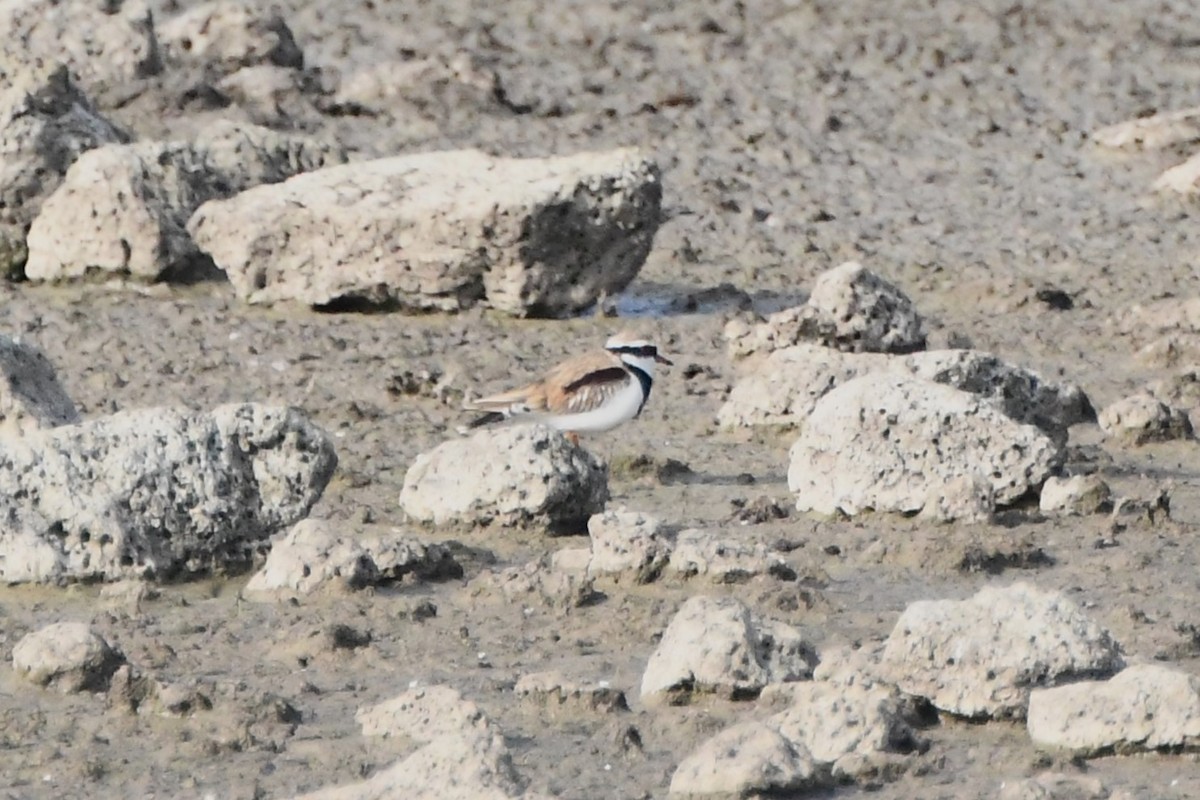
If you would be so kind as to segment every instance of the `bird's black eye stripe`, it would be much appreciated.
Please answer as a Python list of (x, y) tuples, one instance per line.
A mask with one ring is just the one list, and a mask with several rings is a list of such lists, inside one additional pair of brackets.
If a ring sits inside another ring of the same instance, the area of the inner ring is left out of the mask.
[(657, 355), (657, 347), (653, 345), (645, 345), (641, 346), (622, 346), (610, 348), (611, 352), (626, 354), (642, 357), (653, 357)]

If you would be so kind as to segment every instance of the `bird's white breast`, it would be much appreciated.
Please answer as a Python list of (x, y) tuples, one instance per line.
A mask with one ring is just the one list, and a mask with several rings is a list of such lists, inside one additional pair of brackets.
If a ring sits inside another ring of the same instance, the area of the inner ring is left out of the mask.
[(630, 376), (629, 380), (602, 405), (594, 409), (580, 413), (548, 416), (541, 421), (559, 430), (583, 433), (595, 433), (608, 431), (636, 416), (642, 404), (643, 396), (641, 385), (639, 381)]

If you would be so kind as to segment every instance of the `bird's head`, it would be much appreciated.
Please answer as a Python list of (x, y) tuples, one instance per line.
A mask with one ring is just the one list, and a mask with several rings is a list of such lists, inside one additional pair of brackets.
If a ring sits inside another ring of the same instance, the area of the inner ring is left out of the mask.
[(610, 337), (604, 347), (610, 352), (618, 356), (626, 365), (640, 369), (649, 375), (653, 375), (655, 363), (670, 365), (674, 363), (660, 354), (656, 345), (627, 331), (623, 331)]

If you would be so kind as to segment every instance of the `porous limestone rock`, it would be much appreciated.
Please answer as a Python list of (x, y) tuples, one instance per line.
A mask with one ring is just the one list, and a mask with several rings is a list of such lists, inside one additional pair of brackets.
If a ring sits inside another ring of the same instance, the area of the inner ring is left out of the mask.
[(326, 168), (201, 206), (188, 226), (196, 242), (225, 270), (240, 297), (257, 304), (293, 300), (317, 306), (344, 303), (364, 303), (452, 311), (482, 303), (518, 316), (565, 316), (588, 308), (603, 294), (616, 294), (638, 275), (660, 220), (661, 188), (657, 166), (633, 149), (539, 159), (495, 158), (475, 150), (421, 153)]
[(412, 520), (439, 525), (543, 525), (553, 530), (583, 530), (589, 517), (602, 511), (608, 498), (607, 469), (591, 453), (567, 440), (562, 434), (543, 425), (517, 425), (481, 430), (469, 437), (450, 440), (419, 456), (406, 473), (399, 505)]
[(911, 695), (927, 698), (938, 709), (964, 717), (1024, 717), (1032, 689), (1085, 678), (1111, 674), (1123, 666), (1119, 645), (1107, 631), (1086, 616), (1074, 603), (1059, 593), (1043, 591), (1022, 582), (1006, 587), (986, 587), (968, 600), (917, 601), (907, 606), (887, 640), (878, 673)]
[(870, 374), (848, 381), (820, 399), (790, 452), (789, 487), (796, 496), (798, 510), (829, 514), (840, 512), (852, 515), (865, 511), (915, 513), (936, 502), (945, 485), (962, 476), (974, 476), (990, 484), (997, 504), (1010, 504), (1038, 487), (1062, 461), (1062, 448), (1032, 426), (1018, 423), (978, 396), (913, 377), (888, 374)]
[[(79, 77), (84, 87), (93, 95), (120, 88), (131, 81), (157, 74), (162, 66), (150, 8), (142, 3), (62, 2), (58, 0), (6, 0), (0, 7), (0, 71), (34, 69), (46, 64), (62, 64)], [(112, 5), (111, 13), (106, 13), (105, 5)]]
[(278, 597), (292, 593), (310, 593), (333, 581), (353, 589), (400, 580), (408, 574), (427, 579), (462, 576), (462, 569), (444, 545), (426, 543), (398, 534), (369, 536), (356, 532), (341, 533), (329, 520), (306, 519), (295, 524), (284, 537), (274, 543), (264, 565), (248, 582), (245, 591), (251, 597)]
[(897, 356), (875, 353), (845, 353), (818, 345), (800, 344), (773, 351), (744, 369), (718, 413), (718, 422), (727, 427), (761, 425), (801, 426), (823, 396), (853, 378), (872, 373), (910, 375), (956, 388), (988, 400), (999, 410), (1016, 421), (1034, 425), (1056, 441), (1065, 442), (1070, 425), (1095, 420), (1095, 412), (1083, 391), (1073, 384), (1050, 382), (1035, 372), (1008, 363), (989, 353), (970, 350), (937, 350)]
[(102, 691), (106, 689), (113, 674), (125, 659), (85, 623), (64, 622), (50, 625), (24, 636), (15, 646), (12, 654), (14, 671), (40, 686), (51, 686), (65, 693), (83, 691)]
[(769, 723), (751, 719), (727, 728), (703, 743), (679, 764), (672, 776), (669, 791), (672, 795), (698, 796), (743, 797), (759, 794), (787, 794), (829, 783), (827, 774), (804, 747), (788, 739)]
[(25, 340), (0, 335), (0, 438), (39, 429), (78, 422), (79, 416), (74, 404), (59, 381), (53, 366), (40, 349)]
[(128, 135), (97, 112), (89, 99), (71, 77), (65, 65), (53, 64), (11, 74), (4, 90), (0, 92), (0, 277), (21, 277), (27, 256), (26, 235), (45, 198), (55, 190), (73, 162), (84, 152), (104, 144), (128, 141)]
[(1193, 749), (1200, 745), (1200, 676), (1157, 664), (1132, 665), (1106, 681), (1086, 681), (1034, 691), (1030, 696), (1027, 723), (1030, 736), (1040, 746), (1068, 749), (1084, 756), (1114, 750), (1121, 752), (1167, 748)]
[(500, 732), (471, 701), (466, 700), (455, 690), (442, 685), (412, 689), (373, 708), (361, 710), (357, 716), (365, 735), (405, 736), (423, 744), (415, 752), (362, 782), (319, 790), (293, 800), (379, 800), (396, 797), (435, 797), (447, 800), (508, 800), (513, 797), (534, 800), (535, 795), (522, 792), (521, 782)]
[(1112, 508), (1113, 503), (1109, 486), (1099, 475), (1092, 474), (1067, 477), (1051, 477), (1047, 479), (1041, 490), (1039, 506), (1042, 513), (1065, 516), (1082, 516), (1098, 513)]
[(67, 171), (62, 183), (44, 202), (28, 233), (27, 278), (52, 282), (80, 278), (97, 272), (120, 274), (147, 281), (162, 279), (190, 281), (203, 274), (204, 258), (185, 227), (192, 214), (204, 201), (231, 196), (259, 184), (279, 182), (296, 174), (345, 161), (344, 151), (306, 136), (280, 133), (254, 125), (222, 121), (205, 129), (192, 141), (161, 142), (153, 141), (97, 147), (80, 156)]
[(646, 583), (653, 580), (659, 575), (671, 552), (671, 543), (663, 532), (661, 522), (652, 516), (622, 509), (618, 511), (607, 511), (589, 518), (587, 527), (591, 543), (591, 548), (587, 571), (590, 576), (629, 574), (636, 583)]
[(925, 749), (927, 743), (915, 734), (905, 717), (903, 704), (894, 688), (806, 682), (789, 686), (790, 708), (769, 717), (736, 724), (703, 743), (679, 765), (672, 779), (670, 793), (700, 796), (708, 795), (741, 797), (765, 793), (786, 793), (829, 786), (864, 775), (886, 774), (910, 754)]
[(817, 659), (814, 651), (798, 630), (780, 622), (756, 617), (745, 604), (735, 598), (696, 596), (685, 602), (665, 630), (645, 669), (641, 686), (641, 698), (648, 702), (673, 702), (689, 692), (708, 692), (734, 698), (754, 696), (768, 683), (800, 680), (810, 678)]
[(786, 575), (790, 569), (782, 559), (771, 554), (763, 544), (742, 541), (735, 537), (708, 530), (688, 529), (678, 534), (670, 551), (667, 570), (671, 573), (684, 578), (702, 576), (716, 583), (740, 583), (756, 576), (769, 574)]
[(1098, 420), (1101, 428), (1111, 437), (1127, 444), (1138, 445), (1153, 442), (1192, 438), (1193, 432), (1189, 416), (1185, 411), (1169, 406), (1148, 392), (1138, 392), (1113, 403), (1100, 412)]
[(254, 404), (224, 405), (208, 413), (166, 408), (140, 409), (31, 433), (6, 441), (0, 452), (0, 578), (9, 583), (101, 578), (160, 577), (230, 562), (243, 563), (264, 539), (305, 517), (329, 481), (337, 462), (331, 440), (299, 410)]
[(222, 0), (193, 6), (173, 17), (164, 20), (157, 26), (158, 36), (167, 60), (180, 62), (197, 61), (221, 71), (233, 71), (242, 67), (265, 64), (298, 69), (304, 66), (303, 52), (296, 42), (294, 35), (278, 11), (261, 9), (240, 0)]
[(736, 357), (775, 350), (805, 342), (817, 343), (831, 348), (852, 352), (906, 353), (924, 349), (926, 336), (923, 323), (912, 302), (900, 289), (856, 262), (847, 262), (818, 276), (807, 303), (772, 315), (763, 323), (752, 327), (737, 319), (727, 326), (725, 333), (732, 354)]

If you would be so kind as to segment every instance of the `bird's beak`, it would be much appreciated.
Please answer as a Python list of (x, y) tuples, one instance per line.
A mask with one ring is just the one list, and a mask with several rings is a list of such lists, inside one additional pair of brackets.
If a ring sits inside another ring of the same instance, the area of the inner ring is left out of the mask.
[(655, 356), (655, 360), (659, 363), (667, 365), (673, 365), (672, 361), (661, 355), (656, 353)]

